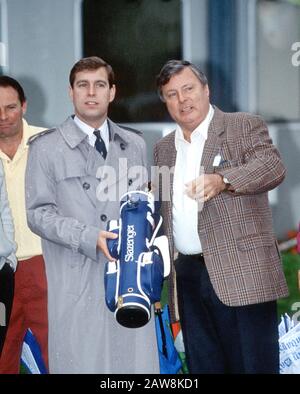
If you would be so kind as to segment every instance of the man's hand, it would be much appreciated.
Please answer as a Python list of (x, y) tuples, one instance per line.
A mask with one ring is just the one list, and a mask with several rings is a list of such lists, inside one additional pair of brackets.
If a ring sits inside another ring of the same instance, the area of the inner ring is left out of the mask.
[(107, 239), (114, 239), (118, 238), (118, 235), (112, 232), (105, 231), (101, 230), (99, 234), (97, 243), (97, 247), (104, 255), (108, 260), (109, 261), (115, 261), (116, 259), (111, 256), (107, 247)]
[(201, 201), (207, 201), (211, 199), (220, 193), (225, 190), (226, 186), (221, 175), (219, 174), (203, 174), (198, 177), (192, 181), (186, 184), (186, 193), (190, 198)]

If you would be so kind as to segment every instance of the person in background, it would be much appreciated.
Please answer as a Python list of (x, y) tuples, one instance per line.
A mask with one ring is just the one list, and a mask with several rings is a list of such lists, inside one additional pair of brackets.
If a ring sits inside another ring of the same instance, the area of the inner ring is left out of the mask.
[(6, 333), (11, 311), (13, 298), (14, 286), (14, 272), (16, 268), (17, 262), (15, 254), (16, 248), (16, 244), (14, 240), (14, 228), (13, 221), (7, 195), (4, 172), (1, 160), (0, 163), (0, 357), (1, 355)]
[[(113, 313), (106, 307), (104, 288), (104, 262), (113, 260), (108, 251), (106, 241), (117, 236), (105, 231), (108, 220), (119, 218), (120, 205), (117, 191), (123, 184), (131, 191), (135, 184), (126, 171), (121, 172), (120, 163), (126, 162), (129, 170), (134, 166), (146, 167), (146, 152), (145, 143), (140, 134), (120, 127), (107, 117), (110, 103), (114, 100), (116, 89), (112, 67), (101, 58), (93, 56), (79, 60), (72, 68), (69, 77), (71, 98), (75, 113), (57, 128), (51, 129), (31, 139), (26, 179), (27, 215), (29, 226), (35, 233), (42, 237), (42, 245), (45, 258), (48, 283), (49, 315), (49, 361), (50, 373), (159, 373), (159, 364), (155, 333), (154, 318), (145, 326), (137, 329), (125, 328), (118, 324)], [(147, 180), (141, 178), (138, 186), (142, 187)], [(111, 169), (106, 175), (102, 175), (105, 169)], [(107, 185), (101, 190), (103, 184)]]
[(17, 253), (18, 264), (15, 276), (15, 284), (13, 305), (10, 320), (0, 361), (0, 373), (18, 373), (20, 368), (20, 362), (23, 340), (26, 330), (30, 328), (35, 336), (41, 348), (43, 358), (46, 365), (48, 361), (48, 349), (47, 285), (40, 238), (31, 232), (27, 224), (25, 202), (25, 171), (28, 153), (28, 139), (44, 129), (29, 125), (23, 117), (26, 113), (27, 103), (23, 88), (18, 81), (8, 76), (0, 76), (0, 156), (4, 169), (6, 179), (7, 191), (15, 227), (15, 240), (17, 244)]
[(208, 83), (204, 73), (188, 61), (170, 60), (162, 68), (157, 78), (157, 85), (159, 94), (177, 125), (176, 130), (159, 141), (154, 148), (155, 165), (175, 168), (169, 189), (162, 183), (160, 187), (163, 198), (161, 210), (172, 253), (174, 246), (178, 254), (170, 283), (170, 300), (173, 320), (180, 319), (182, 328), (188, 366), (191, 373), (279, 373), (279, 356), (276, 299), (289, 295), (272, 224), (271, 210), (268, 201), (268, 192), (284, 181), (285, 169), (278, 151), (271, 142), (265, 122), (258, 116), (245, 113), (225, 113), (210, 104)]

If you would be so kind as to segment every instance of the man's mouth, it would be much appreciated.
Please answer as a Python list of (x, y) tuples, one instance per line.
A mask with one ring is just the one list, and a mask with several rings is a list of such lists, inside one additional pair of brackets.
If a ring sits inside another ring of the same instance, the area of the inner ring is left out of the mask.
[(98, 105), (98, 103), (94, 101), (88, 101), (84, 104), (88, 105), (92, 105), (90, 106), (97, 105)]
[(188, 113), (192, 111), (193, 107), (191, 106), (186, 106), (182, 108), (181, 107), (181, 112), (184, 113)]

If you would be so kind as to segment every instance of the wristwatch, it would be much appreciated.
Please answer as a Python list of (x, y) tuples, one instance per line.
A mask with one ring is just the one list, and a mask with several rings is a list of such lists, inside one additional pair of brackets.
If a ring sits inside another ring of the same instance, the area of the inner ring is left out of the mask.
[(230, 188), (230, 183), (228, 179), (227, 178), (223, 176), (223, 181), (225, 184), (225, 190), (228, 190), (229, 186)]

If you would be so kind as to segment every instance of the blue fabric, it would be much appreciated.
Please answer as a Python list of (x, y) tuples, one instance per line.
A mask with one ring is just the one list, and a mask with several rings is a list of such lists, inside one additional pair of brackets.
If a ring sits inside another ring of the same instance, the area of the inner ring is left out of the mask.
[[(21, 363), (25, 368), (29, 374), (47, 374), (48, 372), (43, 359), (42, 356), (40, 347), (35, 337), (29, 328), (26, 332), (24, 339), (23, 348), (21, 356)], [(24, 349), (26, 345), (26, 350)]]
[(220, 107), (227, 112), (233, 112), (237, 110), (237, 104), (235, 101), (236, 95), (236, 91), (239, 87), (235, 87), (236, 75), (236, 45), (235, 45), (237, 30), (237, 4), (236, 0), (210, 0), (208, 3), (208, 16), (209, 42), (209, 56), (208, 73), (211, 95), (210, 99), (215, 105)]
[[(106, 300), (106, 304), (111, 311), (116, 311), (116, 317), (119, 323), (127, 327), (135, 328), (144, 325), (149, 321), (151, 314), (151, 304), (160, 300), (162, 287), (164, 278), (164, 262), (158, 248), (150, 244), (154, 233), (153, 222), (153, 203), (145, 192), (134, 191), (127, 194), (121, 202), (121, 210), (120, 215), (121, 221), (109, 221), (107, 230), (119, 234), (119, 238), (107, 241), (108, 248), (111, 254), (118, 261), (106, 263), (104, 280)], [(122, 323), (119, 319), (121, 313), (126, 313), (132, 317), (125, 320), (123, 314)], [(138, 316), (146, 316), (143, 318)]]
[(104, 159), (106, 159), (107, 154), (107, 150), (104, 142), (101, 136), (100, 130), (95, 130), (93, 133), (96, 137), (95, 147), (97, 151), (101, 154)]
[(155, 322), (157, 341), (158, 351), (159, 355), (160, 373), (163, 374), (175, 374), (179, 371), (182, 366), (182, 364), (177, 351), (174, 345), (174, 342), (170, 326), (170, 321), (168, 305), (165, 305), (161, 311), (156, 311)]

